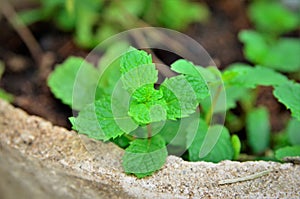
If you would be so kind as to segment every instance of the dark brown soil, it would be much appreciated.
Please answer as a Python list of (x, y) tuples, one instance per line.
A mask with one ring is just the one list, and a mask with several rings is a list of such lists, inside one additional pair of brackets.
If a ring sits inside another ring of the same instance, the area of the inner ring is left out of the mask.
[[(6, 71), (0, 82), (0, 86), (15, 96), (14, 105), (23, 109), (29, 113), (40, 116), (50, 121), (54, 124), (70, 128), (67, 118), (72, 115), (71, 109), (63, 104), (58, 100), (54, 98), (46, 84), (47, 77), (55, 64), (60, 62), (70, 55), (85, 56), (88, 52), (77, 47), (72, 40), (71, 34), (59, 32), (52, 24), (46, 23), (39, 23), (29, 27), (38, 41), (44, 52), (51, 52), (49, 57), (49, 68), (44, 70), (34, 62), (28, 50), (20, 38), (6, 21), (3, 16), (0, 20), (1, 29), (0, 44), (0, 59), (5, 61), (6, 67)], [(233, 62), (244, 61), (241, 44), (237, 39), (237, 33), (242, 29), (249, 28), (250, 24), (246, 15), (246, 5), (245, 1), (235, 0), (219, 0), (213, 1), (205, 0), (212, 12), (211, 17), (207, 24), (192, 24), (186, 33), (198, 41), (208, 52), (211, 55), (218, 67), (222, 69)], [(276, 129), (280, 129), (284, 125), (281, 121), (278, 126), (278, 119), (274, 116), (277, 116), (281, 109), (275, 100), (269, 97), (270, 91), (261, 90), (261, 96), (258, 103), (266, 105), (273, 110), (272, 124), (277, 124)]]
[(242, 46), (237, 37), (238, 32), (242, 29), (246, 29), (250, 27), (248, 19), (246, 15), (246, 5), (245, 1), (237, 0), (220, 0), (212, 1), (207, 0), (205, 1), (212, 12), (212, 16), (209, 21), (205, 24), (194, 24), (189, 30), (188, 34), (198, 41), (207, 51), (214, 60), (215, 64), (221, 69), (234, 62), (245, 61), (243, 57), (242, 50)]
[[(4, 88), (8, 92), (12, 93), (15, 97), (13, 104), (16, 106), (21, 108), (31, 114), (40, 116), (52, 122), (57, 125), (70, 128), (70, 124), (67, 119), (68, 117), (72, 116), (72, 110), (67, 106), (62, 104), (59, 100), (55, 99), (46, 84), (47, 77), (55, 64), (51, 64), (49, 70), (42, 70), (41, 66), (34, 62), (28, 50), (19, 37), (13, 30), (10, 25), (3, 18), (0, 22), (1, 26), (4, 30), (0, 38), (0, 59), (4, 61), (6, 65), (6, 70), (0, 83), (0, 87)], [(53, 25), (42, 23), (40, 23), (30, 27), (35, 35), (41, 46), (45, 52), (50, 52), (47, 57), (48, 61), (51, 63), (57, 63), (61, 62), (70, 55), (85, 56), (87, 53), (80, 49), (72, 42), (72, 38), (70, 34), (62, 33), (55, 29)]]

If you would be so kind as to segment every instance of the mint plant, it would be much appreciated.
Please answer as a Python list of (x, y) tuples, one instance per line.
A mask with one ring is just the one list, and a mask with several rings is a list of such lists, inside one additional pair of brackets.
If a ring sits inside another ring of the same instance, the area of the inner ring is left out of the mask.
[[(196, 142), (192, 140), (193, 136), (187, 132), (180, 134), (186, 138), (186, 142), (192, 143), (190, 148), (191, 154), (191, 159), (195, 161), (207, 159), (216, 162), (225, 159), (232, 159), (234, 151), (231, 145), (230, 135), (228, 130), (224, 129), (221, 134), (220, 138), (213, 151), (203, 158), (196, 157), (200, 150), (199, 145), (203, 142), (207, 128), (207, 124), (196, 113), (196, 108), (203, 99), (209, 97), (209, 91), (206, 82), (195, 65), (185, 60), (179, 60), (172, 64), (171, 69), (180, 74), (166, 79), (157, 89), (154, 84), (158, 81), (158, 72), (152, 62), (151, 56), (145, 52), (132, 48), (119, 59), (120, 81), (116, 82), (114, 92), (109, 95), (104, 94), (96, 95), (94, 101), (84, 106), (75, 106), (74, 108), (80, 111), (77, 117), (70, 118), (74, 129), (81, 133), (98, 140), (106, 141), (110, 140), (125, 148), (125, 154), (123, 158), (123, 166), (126, 173), (132, 173), (139, 177), (143, 177), (151, 174), (162, 167), (168, 154), (167, 145), (171, 145), (180, 125), (181, 120), (187, 120), (186, 122), (200, 121), (200, 125), (194, 130), (199, 135)], [(58, 67), (48, 79), (48, 84), (55, 95), (65, 103), (70, 105), (70, 94), (74, 96), (73, 90), (68, 87), (74, 84), (74, 75), (78, 70), (78, 64), (90, 69), (82, 71), (88, 71), (97, 70), (80, 59), (71, 57)], [(94, 87), (95, 92), (102, 84), (97, 85), (95, 90), (94, 83), (90, 83), (91, 88), (84, 88), (83, 93)], [(62, 77), (62, 74), (70, 74), (70, 78)], [(214, 130), (222, 130), (222, 126), (216, 126)], [(228, 147), (228, 151), (223, 151), (222, 146)], [(187, 147), (187, 143), (179, 143), (183, 147)], [(224, 156), (218, 155), (220, 151), (224, 153)], [(94, 82), (92, 77), (90, 82)], [(68, 93), (65, 88), (69, 88)], [(98, 74), (94, 72), (89, 74)], [(82, 88), (87, 85), (82, 85)], [(64, 85), (63, 87), (57, 85)]]
[[(122, 161), (124, 172), (133, 174), (140, 178), (150, 175), (161, 168), (165, 162), (168, 154), (178, 154), (191, 161), (206, 161), (217, 162), (227, 159), (238, 159), (244, 143), (224, 126), (214, 124), (210, 126), (210, 119), (213, 113), (227, 111), (232, 118), (234, 114), (230, 112), (239, 101), (243, 108), (248, 112), (245, 125), (247, 130), (248, 144), (254, 154), (262, 154), (271, 147), (271, 142), (269, 120), (269, 114), (266, 108), (255, 107), (249, 95), (249, 91), (261, 86), (272, 86), (274, 90), (274, 96), (289, 109), (296, 121), (300, 122), (299, 101), (300, 84), (296, 83), (270, 68), (259, 66), (252, 67), (245, 64), (234, 64), (221, 73), (214, 68), (197, 66), (186, 60), (180, 59), (171, 64), (170, 69), (178, 74), (164, 80), (160, 85), (156, 85), (158, 78), (158, 72), (149, 53), (131, 47), (123, 55), (112, 62), (112, 69), (108, 68), (111, 73), (106, 74), (80, 58), (71, 57), (57, 67), (48, 79), (48, 83), (54, 95), (73, 108), (79, 111), (78, 116), (69, 118), (74, 130), (91, 138), (103, 141), (111, 141), (126, 150)], [(224, 99), (208, 88), (217, 88), (225, 84), (227, 105), (224, 109), (218, 109), (217, 104)], [(205, 138), (208, 134), (215, 135), (215, 143), (207, 153)], [(294, 123), (288, 126), (288, 135), (296, 139), (298, 134), (294, 132), (297, 127), (298, 123)], [(299, 142), (281, 144), (280, 148), (290, 145), (297, 146)], [(300, 153), (297, 147), (293, 151), (293, 156)], [(282, 161), (282, 155), (271, 157)], [(214, 102), (210, 103), (212, 95), (217, 97)], [(103, 61), (111, 57), (104, 55)], [(186, 151), (183, 155), (182, 150)]]
[[(186, 0), (171, 0), (159, 1), (155, 0), (151, 1), (145, 0), (112, 0), (108, 1), (104, 0), (91, 0), (81, 1), (77, 0), (73, 1), (55, 0), (39, 0), (40, 7), (19, 13), (25, 24), (31, 24), (38, 21), (52, 20), (61, 30), (74, 32), (74, 38), (77, 44), (86, 48), (92, 48), (96, 46), (102, 41), (111, 36), (123, 31), (134, 28), (148, 26), (147, 23), (153, 26), (161, 26), (178, 30), (184, 30), (192, 22), (202, 22), (206, 20), (209, 14), (208, 10), (204, 4), (197, 3)], [(188, 11), (189, 12), (183, 12), (183, 10)]]

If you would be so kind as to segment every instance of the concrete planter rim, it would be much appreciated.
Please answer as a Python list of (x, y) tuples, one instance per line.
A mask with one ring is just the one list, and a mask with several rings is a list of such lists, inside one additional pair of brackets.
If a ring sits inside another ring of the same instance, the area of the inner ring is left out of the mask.
[[(289, 163), (282, 164), (274, 162), (256, 161), (246, 162), (224, 161), (217, 164), (205, 162), (186, 162), (176, 156), (169, 156), (163, 168), (150, 177), (139, 179), (131, 175), (124, 174), (121, 164), (121, 158), (124, 151), (111, 143), (96, 142), (92, 140), (87, 140), (92, 150), (87, 150), (81, 138), (73, 131), (69, 131), (63, 128), (54, 126), (49, 122), (35, 116), (30, 116), (26, 113), (0, 100), (0, 175), (2, 179), (0, 183), (0, 199), (13, 198), (21, 194), (25, 198), (148, 198), (230, 198), (234, 197), (261, 198), (300, 198), (300, 166)], [(255, 179), (230, 184), (220, 185), (221, 180), (238, 178), (261, 172), (266, 170), (271, 171), (267, 174)], [(6, 183), (11, 182), (11, 187)]]

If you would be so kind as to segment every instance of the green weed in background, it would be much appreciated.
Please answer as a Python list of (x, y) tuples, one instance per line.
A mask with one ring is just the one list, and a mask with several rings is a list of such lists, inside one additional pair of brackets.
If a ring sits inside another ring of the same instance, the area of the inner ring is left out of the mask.
[(166, 0), (162, 1), (158, 0), (90, 0), (83, 1), (79, 0), (39, 0), (40, 7), (24, 11), (18, 13), (25, 24), (31, 24), (38, 21), (52, 21), (60, 28), (65, 31), (70, 31), (74, 32), (74, 38), (77, 44), (86, 48), (92, 48), (96, 46), (101, 42), (111, 36), (123, 31), (134, 28), (149, 26), (160, 26), (177, 30), (185, 30), (189, 24), (193, 22), (203, 22), (208, 18), (209, 12), (205, 5), (187, 0)]
[(284, 72), (292, 73), (300, 71), (300, 61), (299, 57), (300, 51), (300, 39), (293, 37), (284, 37), (283, 34), (300, 29), (300, 18), (299, 11), (290, 11), (280, 0), (258, 0), (253, 2), (249, 5), (248, 14), (250, 19), (254, 26), (255, 30), (244, 30), (239, 33), (239, 39), (244, 45), (244, 54), (246, 59), (253, 63), (272, 68), (279, 71)]

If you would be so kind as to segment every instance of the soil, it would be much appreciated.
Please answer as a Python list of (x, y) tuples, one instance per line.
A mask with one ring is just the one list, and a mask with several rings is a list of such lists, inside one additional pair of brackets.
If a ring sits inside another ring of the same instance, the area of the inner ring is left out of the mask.
[[(0, 46), (0, 60), (4, 61), (6, 65), (6, 71), (0, 82), (0, 86), (15, 96), (14, 105), (21, 108), (31, 114), (40, 116), (50, 121), (54, 124), (70, 129), (70, 125), (67, 118), (72, 115), (71, 109), (63, 104), (52, 95), (46, 83), (47, 77), (53, 68), (55, 63), (59, 63), (70, 55), (83, 56), (87, 55), (88, 51), (82, 50), (73, 43), (71, 34), (62, 32), (56, 29), (54, 25), (50, 23), (38, 23), (29, 27), (32, 32), (38, 41), (44, 52), (50, 52), (47, 56), (49, 68), (46, 70), (41, 70), (42, 66), (37, 66), (23, 42), (3, 16), (0, 20), (1, 29)], [(245, 62), (242, 51), (242, 45), (237, 39), (237, 33), (242, 29), (249, 28), (251, 25), (248, 20), (246, 14), (246, 2), (238, 0), (220, 0), (214, 1), (204, 0), (211, 10), (211, 19), (205, 24), (192, 24), (186, 32), (189, 35), (198, 41), (207, 51), (212, 57), (219, 68), (223, 69), (232, 62)], [(282, 109), (275, 100), (269, 97), (270, 91), (262, 89), (260, 92), (260, 96), (258, 104), (268, 104), (268, 108), (275, 107), (271, 109), (271, 115), (276, 116), (271, 118), (276, 130), (280, 129), (284, 126), (284, 122), (278, 117), (281, 113)]]

